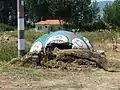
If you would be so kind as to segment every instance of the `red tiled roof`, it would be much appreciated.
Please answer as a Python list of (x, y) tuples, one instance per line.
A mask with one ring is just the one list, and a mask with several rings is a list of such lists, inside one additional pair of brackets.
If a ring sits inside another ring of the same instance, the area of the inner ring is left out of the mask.
[(63, 26), (64, 22), (63, 20), (44, 20), (46, 21), (41, 21), (34, 24), (45, 25), (57, 25), (62, 24)]

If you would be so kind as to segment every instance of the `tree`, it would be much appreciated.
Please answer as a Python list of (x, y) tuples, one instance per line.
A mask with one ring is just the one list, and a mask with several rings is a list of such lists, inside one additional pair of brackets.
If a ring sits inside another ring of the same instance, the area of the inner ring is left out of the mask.
[(0, 10), (0, 22), (4, 23), (8, 23), (9, 17), (11, 14), (12, 18), (12, 22), (16, 22), (16, 18), (15, 18), (17, 15), (17, 4), (16, 6), (17, 1), (15, 0), (1, 0), (0, 3), (0, 7), (1, 5)]
[(60, 19), (69, 20), (71, 16), (71, 4), (73, 3), (69, 3), (72, 1), (70, 0), (71, 1), (67, 0), (69, 1), (65, 0), (25, 0), (26, 8), (26, 10), (28, 13), (29, 18), (33, 18), (31, 19), (35, 18), (40, 19), (40, 17), (42, 17), (46, 19), (50, 19), (48, 18), (53, 19), (51, 18), (56, 19)]
[(99, 20), (100, 20), (100, 7), (98, 6), (98, 2), (96, 0), (92, 2), (91, 7), (91, 12), (90, 17), (92, 17), (91, 20), (91, 22), (95, 22)]
[[(41, 19), (43, 20), (48, 19), (62, 19), (69, 22), (74, 25), (75, 28), (78, 28), (82, 26), (83, 25), (88, 24), (88, 25), (92, 23), (96, 20), (97, 20), (98, 15), (99, 11), (99, 8), (97, 7), (97, 3), (96, 1), (92, 3), (91, 4), (91, 0), (24, 0), (25, 2), (25, 20), (31, 20), (32, 22), (37, 21)], [(10, 24), (11, 25), (15, 25), (13, 24), (14, 20), (17, 21), (16, 16), (17, 18), (17, 5), (16, 7), (17, 0), (2, 0), (0, 2), (2, 1), (2, 3), (1, 5), (5, 6), (3, 7), (5, 8), (0, 11), (0, 16), (1, 20), (5, 22)], [(2, 6), (1, 8), (3, 8)]]
[(91, 4), (91, 0), (76, 0), (72, 6), (72, 20), (75, 26), (76, 27), (80, 27), (85, 25), (86, 27), (86, 24), (90, 25), (90, 23), (91, 23), (97, 19), (98, 15), (98, 14), (100, 11), (98, 6), (96, 5), (98, 5), (96, 1), (92, 3)]
[(120, 26), (120, 13), (119, 15), (120, 11), (120, 0), (115, 0), (113, 4), (112, 5), (106, 4), (106, 6), (104, 10), (104, 18), (105, 22), (111, 25), (116, 26)]
[(59, 18), (66, 20), (70, 20), (71, 16), (71, 1), (63, 0), (57, 0), (59, 1), (57, 5), (58, 5), (58, 8), (56, 12), (56, 17)]
[(33, 21), (38, 20), (42, 18), (45, 19), (49, 17), (49, 13), (48, 2), (47, 0), (25, 0), (25, 8), (28, 15), (28, 18), (32, 20)]

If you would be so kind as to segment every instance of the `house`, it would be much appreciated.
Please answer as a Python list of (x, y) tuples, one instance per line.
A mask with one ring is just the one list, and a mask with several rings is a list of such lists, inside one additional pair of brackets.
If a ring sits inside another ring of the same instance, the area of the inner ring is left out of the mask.
[(62, 20), (44, 20), (46, 21), (42, 21), (35, 23), (35, 30), (40, 31), (47, 31), (52, 30), (50, 31), (59, 30), (63, 28), (64, 21)]

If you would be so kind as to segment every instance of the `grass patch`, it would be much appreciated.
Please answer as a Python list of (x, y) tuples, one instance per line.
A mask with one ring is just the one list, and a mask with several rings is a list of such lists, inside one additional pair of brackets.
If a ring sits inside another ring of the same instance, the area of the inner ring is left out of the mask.
[(102, 40), (102, 42), (106, 40), (110, 40), (114, 37), (119, 37), (120, 36), (120, 32), (116, 32), (112, 30), (113, 31), (109, 31), (97, 32), (98, 31), (94, 32), (81, 32), (82, 35), (86, 37), (92, 42), (101, 42)]
[[(10, 40), (8, 41), (4, 40), (0, 41), (0, 61), (9, 61), (13, 58), (17, 57), (18, 52), (17, 47), (17, 37), (18, 33), (17, 35), (18, 32), (16, 31), (7, 31), (3, 33), (0, 33), (1, 36), (5, 34), (6, 36), (9, 35), (10, 37), (9, 36)], [(111, 32), (109, 31), (99, 32), (95, 31), (97, 32), (81, 32), (82, 35), (86, 37), (93, 43), (100, 42), (104, 42), (106, 40), (110, 40), (113, 38), (111, 37), (116, 37), (118, 35), (119, 37), (120, 33), (118, 31), (116, 34), (116, 32), (112, 30)], [(27, 53), (30, 49), (32, 44), (38, 37), (42, 36), (45, 32), (36, 32), (28, 30), (25, 30), (25, 38), (26, 44), (25, 42), (26, 46), (26, 51)]]
[(3, 23), (0, 23), (0, 32), (9, 31), (15, 30), (14, 29), (14, 27), (8, 25)]
[[(24, 34), (25, 38), (26, 41), (33, 42), (39, 37), (43, 35), (44, 34), (46, 33), (44, 32), (36, 32), (28, 30), (25, 30)], [(4, 32), (7, 34), (12, 36), (16, 38), (18, 38), (18, 31), (16, 29), (15, 31), (9, 32), (10, 31)]]
[[(5, 32), (1, 32), (0, 35), (0, 61), (4, 62), (5, 61), (6, 62), (7, 60), (7, 62), (11, 60), (13, 58), (17, 57), (18, 53), (18, 51), (17, 46), (18, 48), (17, 44), (18, 32), (16, 31), (7, 31)], [(25, 44), (26, 48), (25, 46), (26, 50), (24, 51), (28, 52), (29, 51), (32, 44), (36, 39), (42, 35), (43, 35), (43, 31), (42, 33), (40, 32), (34, 32), (29, 30), (25, 30)], [(7, 37), (9, 40), (6, 40)]]
[[(17, 47), (17, 42), (16, 44), (17, 36), (18, 36), (17, 32), (18, 34), (17, 30), (15, 31), (8, 31), (4, 32), (4, 35), (5, 33), (7, 37), (7, 35), (11, 35), (9, 36), (13, 38), (11, 39), (14, 41), (11, 41), (9, 44), (8, 41), (4, 41), (4, 39), (2, 43), (0, 40), (0, 61), (8, 61), (12, 59), (13, 58), (17, 57), (17, 52), (18, 54)], [(86, 37), (93, 43), (100, 42), (104, 42), (106, 40), (110, 40), (113, 38), (111, 37), (116, 37), (118, 34), (118, 37), (120, 33), (118, 31), (116, 34), (116, 32), (112, 30), (111, 32), (109, 31), (99, 32), (95, 31), (97, 32), (81, 32), (82, 35)], [(32, 44), (38, 37), (42, 36), (45, 32), (36, 32), (28, 30), (25, 30), (25, 34), (26, 46), (26, 52), (27, 52), (29, 51)], [(1, 33), (0, 34), (1, 35), (3, 35), (3, 33)], [(16, 40), (13, 40), (14, 39), (16, 39)]]
[(13, 43), (8, 43), (6, 40), (5, 42), (1, 42), (0, 45), (0, 61), (4, 62), (5, 61), (9, 61), (13, 58), (17, 57), (17, 44)]
[(38, 71), (37, 69), (31, 68), (18, 67), (10, 65), (11, 64), (4, 64), (2, 63), (0, 67), (0, 74), (6, 76), (7, 76), (11, 79), (15, 79), (20, 80), (21, 79), (28, 80), (32, 80), (36, 81), (41, 79), (41, 77), (45, 76), (43, 72)]

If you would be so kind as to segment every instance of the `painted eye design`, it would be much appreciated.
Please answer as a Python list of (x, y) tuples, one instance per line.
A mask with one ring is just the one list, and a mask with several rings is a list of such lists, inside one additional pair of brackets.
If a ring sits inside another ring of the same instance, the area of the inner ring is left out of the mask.
[(74, 42), (77, 46), (82, 47), (83, 47), (83, 45), (81, 41), (78, 40)]
[(67, 40), (66, 36), (62, 35), (55, 35), (57, 36), (53, 36), (48, 39), (45, 46), (46, 48), (47, 44), (52, 43), (64, 43), (68, 42), (68, 38)]
[(72, 41), (73, 46), (71, 47), (74, 48), (87, 48), (87, 47), (83, 40), (82, 40), (78, 38), (74, 38)]
[(32, 47), (30, 51), (31, 52), (35, 52), (33, 51), (37, 52), (40, 52), (42, 47), (42, 43), (40, 42), (36, 42)]

